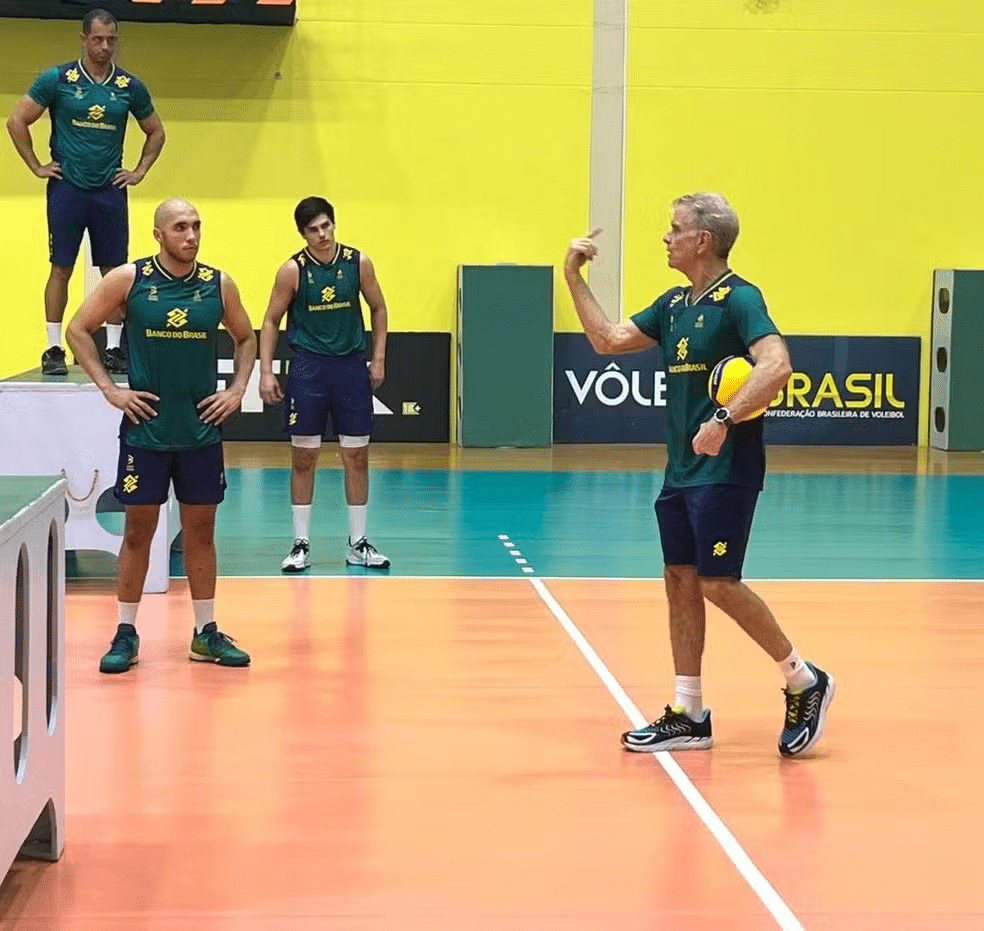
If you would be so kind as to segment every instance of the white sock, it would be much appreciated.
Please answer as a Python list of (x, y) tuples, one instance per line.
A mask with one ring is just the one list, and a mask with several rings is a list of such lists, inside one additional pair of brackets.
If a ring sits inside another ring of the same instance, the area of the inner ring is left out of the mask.
[(139, 602), (135, 603), (130, 603), (118, 602), (118, 624), (130, 624), (135, 627), (136, 618), (139, 606)]
[(676, 676), (676, 690), (674, 707), (683, 711), (691, 720), (698, 721), (703, 718), (704, 711), (701, 680), (701, 676)]
[(311, 504), (303, 505), (293, 504), (292, 506), (295, 540), (301, 540), (308, 541), (312, 506)]
[(196, 632), (200, 633), (206, 625), (214, 621), (215, 598), (211, 599), (193, 600), (192, 602), (195, 618)]
[(106, 334), (106, 349), (116, 348), (120, 347), (123, 326), (120, 324), (105, 324)]
[(61, 346), (62, 322), (55, 323), (47, 322), (46, 325), (48, 347), (57, 346)]
[(349, 504), (348, 509), (350, 532), (349, 538), (350, 544), (354, 544), (367, 535), (367, 505), (353, 505)]
[(815, 675), (794, 648), (790, 655), (785, 659), (778, 663), (780, 669), (786, 679), (788, 690), (795, 692), (800, 692), (814, 685), (817, 680)]

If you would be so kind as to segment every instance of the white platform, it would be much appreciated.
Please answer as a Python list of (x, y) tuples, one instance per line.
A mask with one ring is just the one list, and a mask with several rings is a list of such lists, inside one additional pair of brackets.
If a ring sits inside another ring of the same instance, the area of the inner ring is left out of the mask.
[[(0, 475), (43, 476), (64, 475), (66, 482), (67, 508), (65, 550), (97, 550), (118, 556), (123, 538), (105, 529), (96, 518), (96, 504), (101, 494), (115, 485), (121, 412), (107, 403), (98, 387), (78, 368), (70, 367), (68, 376), (43, 376), (38, 369), (0, 382)], [(151, 548), (149, 567), (144, 589), (148, 594), (168, 591), (170, 547), (180, 529), (178, 507), (172, 493), (163, 509)]]

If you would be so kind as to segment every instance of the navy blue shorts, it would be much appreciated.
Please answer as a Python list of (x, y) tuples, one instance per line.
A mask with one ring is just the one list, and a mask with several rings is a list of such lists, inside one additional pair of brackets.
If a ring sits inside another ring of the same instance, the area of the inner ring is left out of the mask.
[(110, 184), (97, 190), (83, 190), (62, 179), (51, 178), (47, 186), (47, 213), (49, 237), (49, 256), (51, 264), (63, 266), (75, 266), (84, 233), (88, 229), (93, 265), (97, 267), (115, 267), (126, 263), (128, 248), (128, 224), (127, 191)]
[(742, 578), (742, 569), (759, 490), (733, 485), (716, 484), (681, 488), (663, 488), (654, 505), (659, 528), (665, 565), (695, 565), (699, 576)]
[(129, 446), (121, 437), (115, 496), (123, 505), (160, 505), (167, 501), (172, 480), (177, 500), (183, 504), (196, 505), (216, 505), (223, 500), (226, 486), (222, 442), (189, 450), (169, 451), (153, 450)]
[(373, 422), (373, 397), (366, 359), (362, 352), (343, 357), (331, 357), (295, 349), (289, 366), (285, 391), (285, 431), (292, 436), (323, 436), (331, 430), (337, 435), (354, 436), (371, 436)]

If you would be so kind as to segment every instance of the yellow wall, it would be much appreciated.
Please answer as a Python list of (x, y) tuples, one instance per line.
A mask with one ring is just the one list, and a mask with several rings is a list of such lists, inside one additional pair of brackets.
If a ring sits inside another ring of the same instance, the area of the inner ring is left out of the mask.
[[(374, 259), (390, 307), (393, 330), (453, 330), (456, 270), (458, 263), (511, 262), (553, 265), (586, 216), (591, 72), (591, 0), (425, 0), (303, 0), (294, 29), (124, 24), (120, 61), (147, 81), (170, 137), (161, 159), (142, 185), (131, 192), (131, 257), (152, 253), (151, 221), (154, 204), (169, 196), (186, 196), (199, 206), (204, 222), (202, 258), (229, 271), (237, 279), (254, 322), (262, 317), (275, 269), (300, 243), (290, 217), (298, 198), (321, 193), (336, 203), (340, 238), (360, 247)], [(36, 366), (43, 344), (41, 292), (47, 269), (43, 190), (5, 139), (0, 148), (0, 206), (3, 234), (0, 262), (6, 338), (0, 343), (0, 377)], [(6, 114), (39, 70), (77, 55), (77, 27), (70, 22), (3, 21), (5, 60), (0, 65), (0, 107)], [(127, 161), (135, 163), (143, 135), (131, 121)], [(40, 156), (48, 135), (46, 116), (34, 132)], [(69, 315), (81, 297), (81, 273), (77, 269)]]
[(736, 269), (761, 286), (780, 327), (788, 333), (917, 335), (923, 337), (924, 373), (927, 369), (933, 267), (984, 267), (984, 184), (981, 177), (984, 91), (984, 10), (978, 0), (888, 0), (803, 2), (799, 0), (636, 0), (631, 6), (626, 199), (625, 312), (635, 312), (677, 279), (665, 266), (662, 237), (673, 195), (706, 188), (723, 191), (738, 209), (744, 227), (732, 259)]

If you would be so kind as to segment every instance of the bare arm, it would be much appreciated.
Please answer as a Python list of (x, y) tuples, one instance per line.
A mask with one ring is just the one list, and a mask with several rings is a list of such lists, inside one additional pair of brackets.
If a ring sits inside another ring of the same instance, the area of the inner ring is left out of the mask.
[(581, 274), (582, 267), (597, 254), (598, 248), (593, 240), (602, 230), (596, 229), (588, 236), (571, 242), (564, 264), (564, 275), (578, 315), (585, 333), (596, 353), (604, 355), (630, 353), (645, 350), (656, 344), (655, 340), (643, 333), (632, 320), (616, 324), (607, 318)]
[(135, 423), (155, 417), (156, 413), (148, 402), (160, 400), (157, 396), (145, 391), (135, 391), (116, 385), (103, 365), (91, 334), (119, 311), (125, 311), (126, 300), (135, 277), (135, 266), (128, 264), (116, 268), (109, 272), (86, 299), (72, 318), (66, 330), (66, 339), (76, 359), (111, 404), (121, 410)]
[(388, 329), (388, 313), (386, 303), (372, 261), (364, 254), (360, 254), (360, 290), (369, 306), (373, 349), (369, 365), (370, 379), (373, 389), (377, 389), (385, 380), (385, 358)]
[(260, 393), (264, 403), (272, 406), (281, 402), (283, 398), (283, 391), (273, 371), (273, 361), (276, 349), (280, 324), (296, 295), (299, 281), (299, 271), (296, 262), (289, 260), (278, 269), (260, 332), (259, 356), (260, 360)]
[(7, 128), (17, 152), (30, 170), (38, 177), (44, 178), (53, 177), (61, 177), (60, 165), (54, 161), (42, 166), (35, 152), (29, 127), (43, 115), (46, 109), (29, 96), (25, 95), (17, 104), (7, 120)]
[(731, 418), (736, 423), (748, 418), (769, 405), (776, 397), (780, 389), (786, 384), (792, 371), (788, 350), (785, 342), (779, 335), (771, 334), (758, 339), (748, 350), (755, 364), (753, 369), (733, 400), (727, 405)]
[(118, 187), (132, 186), (140, 183), (159, 156), (164, 146), (166, 135), (162, 122), (156, 112), (143, 120), (137, 121), (146, 136), (140, 159), (135, 169), (131, 171), (121, 168), (117, 173), (114, 179), (114, 184)]
[(198, 406), (203, 422), (217, 425), (221, 424), (240, 407), (256, 357), (256, 337), (250, 320), (243, 306), (238, 288), (231, 276), (223, 273), (221, 277), (221, 287), (224, 311), (223, 324), (234, 340), (234, 370), (232, 380), (228, 387), (202, 400)]

